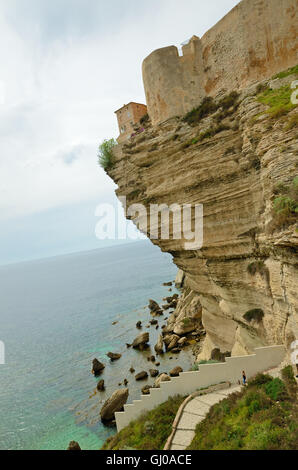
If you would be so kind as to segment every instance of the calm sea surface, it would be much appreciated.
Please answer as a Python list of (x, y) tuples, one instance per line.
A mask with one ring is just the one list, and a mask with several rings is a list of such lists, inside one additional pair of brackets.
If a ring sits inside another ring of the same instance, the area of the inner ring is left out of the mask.
[[(95, 251), (0, 267), (0, 338), (6, 345), (6, 365), (0, 365), (0, 449), (65, 449), (71, 440), (77, 440), (83, 449), (99, 449), (105, 439), (116, 431), (104, 427), (99, 420), (99, 413), (103, 403), (126, 377), (129, 381), (129, 402), (139, 397), (141, 388), (147, 383), (153, 383), (153, 379), (138, 384), (129, 372), (131, 365), (139, 372), (153, 367), (147, 360), (156, 341), (158, 332), (154, 327), (146, 329), (150, 316), (146, 306), (150, 297), (158, 301), (171, 293), (161, 283), (174, 279), (177, 271), (169, 255), (163, 254), (147, 241)], [(139, 332), (134, 326), (139, 319), (144, 322), (143, 331), (149, 331), (152, 349), (142, 353), (126, 348), (126, 342), (132, 342)], [(186, 369), (191, 367), (192, 358), (190, 353), (183, 352), (180, 356), (168, 355), (161, 359), (160, 371), (168, 371), (178, 364)], [(107, 387), (104, 393), (95, 393), (97, 380), (91, 374), (91, 364), (94, 356), (106, 363), (106, 369), (102, 375)], [(112, 364), (105, 355), (109, 351), (123, 353), (122, 359)], [(165, 323), (161, 319), (160, 326)]]

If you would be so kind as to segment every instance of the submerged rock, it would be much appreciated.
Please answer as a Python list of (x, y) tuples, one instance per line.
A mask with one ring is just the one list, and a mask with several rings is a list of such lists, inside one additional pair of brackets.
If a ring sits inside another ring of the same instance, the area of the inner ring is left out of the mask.
[(81, 449), (79, 443), (75, 441), (71, 441), (69, 444), (68, 449), (66, 450), (75, 451), (80, 451)]
[(122, 356), (121, 354), (109, 352), (110, 353), (105, 354), (111, 359), (112, 362), (120, 359)]
[(99, 361), (99, 360), (95, 358), (93, 361), (92, 366), (92, 373), (96, 376), (101, 374), (105, 367), (105, 365)]
[(139, 329), (143, 328), (142, 327), (142, 322), (140, 321), (139, 320), (136, 324), (136, 328)]
[(115, 419), (115, 412), (123, 411), (122, 410), (124, 405), (127, 401), (129, 393), (128, 389), (122, 389), (114, 392), (110, 398), (106, 401), (101, 410), (100, 414), (102, 422), (105, 423), (109, 422)]
[(104, 391), (105, 389), (105, 384), (104, 380), (100, 380), (97, 385), (97, 390), (100, 391)]

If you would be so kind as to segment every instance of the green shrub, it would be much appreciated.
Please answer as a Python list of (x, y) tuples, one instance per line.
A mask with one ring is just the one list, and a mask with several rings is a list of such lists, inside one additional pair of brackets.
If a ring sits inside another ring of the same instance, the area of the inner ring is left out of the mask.
[(288, 399), (288, 394), (286, 390), (285, 384), (278, 378), (276, 378), (272, 380), (272, 381), (265, 385), (265, 389), (266, 393), (272, 400), (277, 401), (283, 401)]
[(281, 374), (282, 372), (282, 377), (285, 382), (291, 383), (296, 385), (296, 381), (292, 366), (290, 365), (282, 369)]
[(264, 385), (272, 381), (274, 379), (270, 375), (259, 373), (257, 375), (248, 381), (248, 385), (249, 387), (260, 386)]
[(148, 113), (144, 115), (140, 120), (140, 124), (142, 125), (146, 124), (149, 120), (150, 119)]
[(171, 397), (165, 402), (154, 409), (145, 413), (135, 421), (131, 423), (119, 433), (107, 440), (101, 450), (122, 450), (126, 448), (137, 450), (162, 450), (172, 430), (172, 425), (180, 406), (184, 400), (184, 397), (180, 396), (174, 396), (176, 397)]
[(256, 322), (261, 322), (264, 316), (264, 313), (262, 309), (252, 309), (244, 314), (244, 316), (243, 316), (246, 321), (250, 322), (253, 320), (258, 321)]
[(289, 186), (284, 184), (285, 183), (280, 183), (274, 190), (275, 195), (278, 196), (274, 200), (273, 204), (272, 219), (270, 226), (269, 224), (269, 229), (272, 233), (277, 229), (285, 228), (291, 224), (297, 222), (298, 206), (298, 177), (296, 177)]
[(267, 267), (264, 262), (265, 261), (259, 260), (249, 264), (247, 268), (248, 273), (253, 276), (257, 274), (258, 273), (259, 274), (268, 281), (269, 281), (269, 271)]
[(110, 169), (113, 165), (114, 161), (113, 152), (113, 148), (117, 145), (117, 141), (115, 139), (111, 139), (109, 140), (104, 140), (100, 146), (99, 147), (98, 159), (100, 165), (105, 171)]
[(225, 110), (229, 110), (228, 109), (233, 107), (236, 105), (239, 95), (236, 91), (232, 91), (231, 93), (223, 98), (219, 101), (218, 105)]
[(235, 393), (212, 407), (204, 420), (199, 423), (195, 431), (195, 436), (189, 448), (191, 450), (293, 450), (297, 448), (297, 415), (294, 403), (287, 401), (278, 403), (265, 393), (265, 388), (276, 380), (259, 373), (250, 383), (248, 387), (243, 389), (240, 393)]
[(217, 106), (212, 97), (205, 97), (202, 102), (198, 107), (187, 113), (183, 119), (183, 121), (188, 123), (190, 125), (194, 125), (198, 123), (204, 118), (213, 113), (217, 110)]

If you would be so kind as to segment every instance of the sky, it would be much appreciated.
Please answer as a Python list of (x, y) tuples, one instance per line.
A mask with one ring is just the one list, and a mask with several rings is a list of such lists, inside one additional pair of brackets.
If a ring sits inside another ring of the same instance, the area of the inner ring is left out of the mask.
[(155, 49), (171, 45), (179, 45), (193, 35), (201, 36), (237, 4), (238, 0), (153, 0), (147, 2), (128, 0), (0, 0), (0, 59), (2, 66), (0, 70), (0, 264), (22, 261), (103, 247), (112, 242), (97, 239), (95, 235), (96, 220), (95, 211), (99, 203), (116, 203), (115, 184), (97, 164), (97, 149), (102, 140), (118, 136), (118, 128), (114, 111), (126, 103), (133, 101), (145, 103), (141, 69), (142, 60)]

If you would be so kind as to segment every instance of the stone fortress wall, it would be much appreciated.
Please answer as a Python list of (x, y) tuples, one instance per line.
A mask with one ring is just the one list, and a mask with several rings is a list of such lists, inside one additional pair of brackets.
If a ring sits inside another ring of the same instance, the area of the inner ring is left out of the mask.
[(298, 0), (243, 0), (235, 7), (200, 39), (195, 36), (190, 40), (189, 44), (183, 47), (183, 56), (179, 56), (177, 47), (172, 46), (159, 49), (150, 54), (143, 62), (143, 76), (148, 112), (153, 124), (157, 124), (177, 115), (183, 115), (198, 105), (205, 96), (215, 96), (220, 93), (244, 88), (257, 81), (268, 78), (279, 72), (297, 64), (297, 37), (298, 29), (296, 12), (298, 5)]

